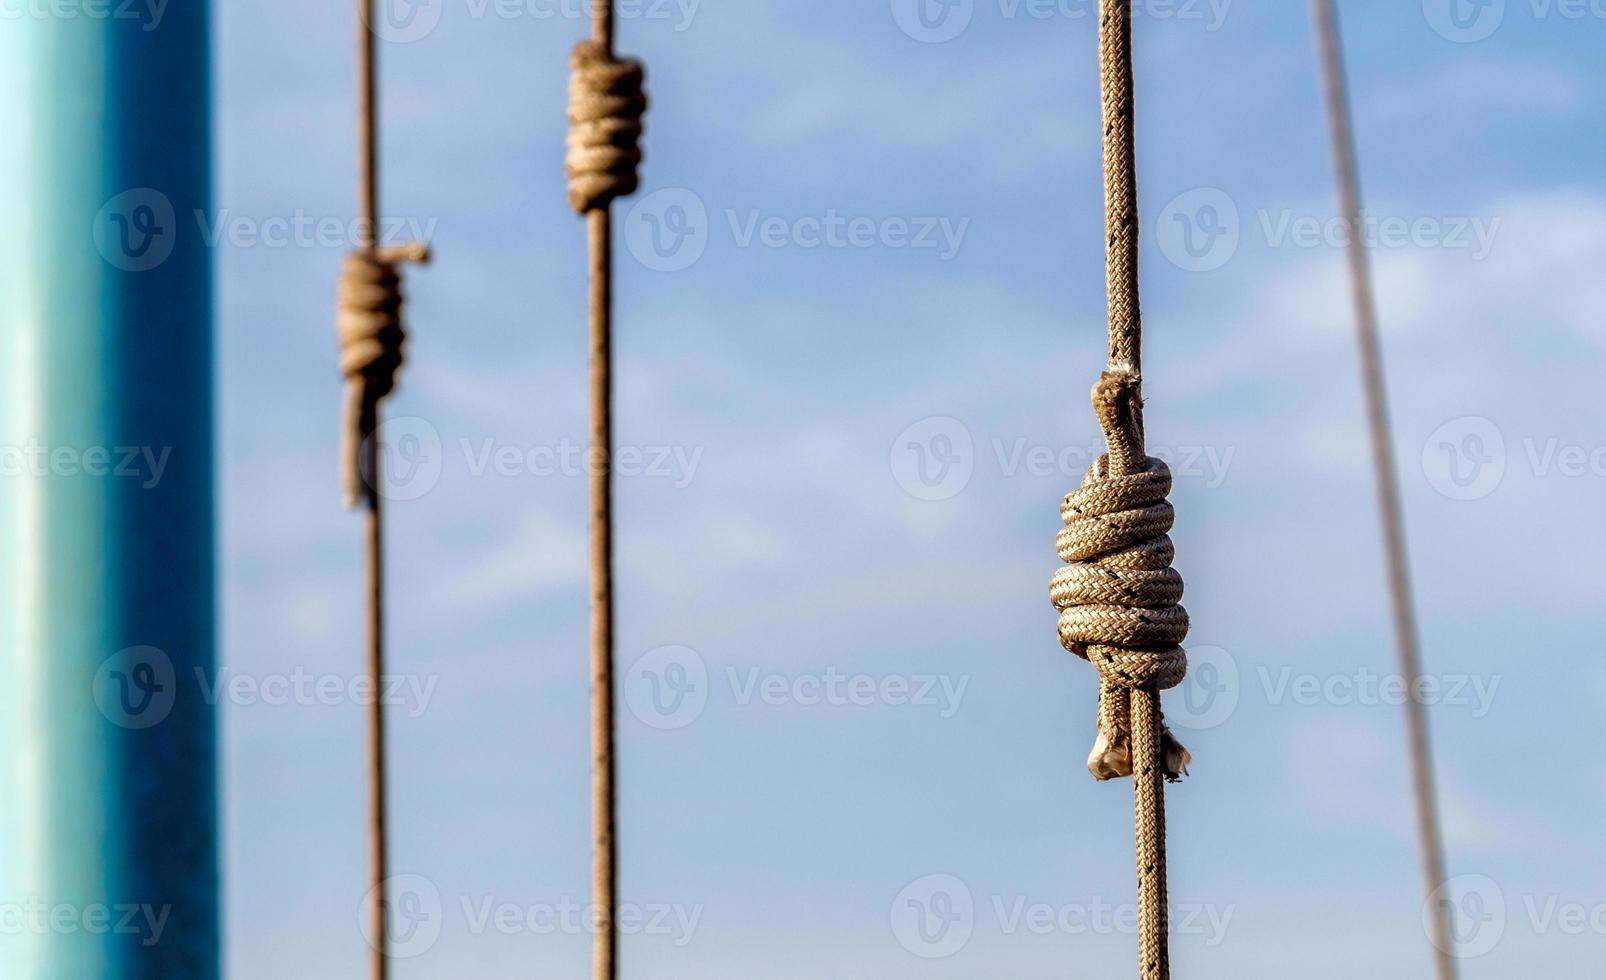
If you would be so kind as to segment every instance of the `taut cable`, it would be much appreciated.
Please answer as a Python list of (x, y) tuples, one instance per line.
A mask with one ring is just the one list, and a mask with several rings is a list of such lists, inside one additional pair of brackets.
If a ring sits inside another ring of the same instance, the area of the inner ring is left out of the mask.
[[(419, 244), (380, 249), (376, 239), (378, 166), (377, 161), (377, 110), (373, 0), (356, 0), (358, 247), (345, 259), (337, 290), (337, 334), (342, 372), (346, 380), (341, 428), (341, 474), (343, 498), (349, 508), (365, 503), (366, 571), (366, 669), (377, 691), (384, 671), (384, 605), (381, 461), (376, 434), (379, 402), (393, 390), (404, 351), (400, 263), (428, 261), (428, 248)], [(368, 707), (367, 744), (368, 841), (370, 882), (368, 916), (371, 980), (387, 980), (389, 961), (389, 932), (386, 922), (387, 849), (385, 731), (382, 701), (376, 697)]]
[(1184, 583), (1171, 564), (1175, 549), (1168, 535), (1175, 517), (1170, 503), (1171, 474), (1163, 462), (1145, 454), (1141, 379), (1141, 323), (1138, 275), (1139, 220), (1135, 161), (1130, 0), (1100, 0), (1100, 65), (1106, 212), (1109, 363), (1093, 392), (1094, 409), (1109, 448), (1062, 504), (1063, 529), (1058, 536), (1058, 551), (1068, 566), (1054, 575), (1050, 597), (1060, 610), (1059, 631), (1063, 646), (1092, 663), (1100, 675), (1098, 737), (1087, 767), (1100, 780), (1133, 775), (1138, 890), (1140, 976), (1145, 980), (1169, 980), (1164, 783), (1184, 776), (1191, 758), (1163, 724), (1159, 692), (1182, 683), (1188, 663), (1180, 644), (1188, 630), (1188, 615), (1180, 605)]
[[(1314, 14), (1340, 209), (1351, 230), (1347, 254), (1377, 497), (1380, 511), (1395, 642), (1401, 674), (1414, 692), (1421, 667), (1403, 526), (1403, 517), (1395, 468), (1375, 303), (1366, 248), (1361, 236), (1360, 185), (1337, 11), (1330, 0), (1314, 0)], [(1427, 717), (1420, 698), (1406, 698), (1407, 735), (1425, 900), (1430, 901), (1447, 880)], [(1437, 980), (1456, 980), (1451, 911), (1446, 903), (1429, 910)]]
[(613, 644), (611, 342), (612, 291), (611, 202), (636, 190), (645, 101), (643, 66), (636, 60), (615, 58), (613, 47), (613, 13), (610, 0), (593, 0), (593, 37), (576, 45), (571, 60), (566, 167), (570, 203), (588, 222), (591, 445), (592, 456), (601, 460), (590, 476), (591, 682), (591, 717), (593, 852), (593, 901), (596, 911), (593, 957), (593, 980), (615, 980), (618, 974), (615, 722)]

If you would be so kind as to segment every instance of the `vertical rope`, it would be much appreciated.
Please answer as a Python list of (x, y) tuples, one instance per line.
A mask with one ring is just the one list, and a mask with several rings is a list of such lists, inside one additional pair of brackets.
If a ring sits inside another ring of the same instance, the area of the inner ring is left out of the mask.
[[(374, 697), (367, 711), (367, 742), (368, 853), (370, 878), (370, 980), (388, 980), (389, 932), (386, 922), (385, 884), (388, 874), (384, 721), (382, 699)], [(357, 51), (358, 171), (357, 175), (358, 249), (372, 256), (377, 251), (378, 187), (377, 139), (378, 113), (372, 0), (357, 0)], [(361, 443), (363, 470), (369, 477), (365, 499), (367, 649), (366, 667), (375, 691), (380, 690), (384, 667), (383, 534), (377, 440), (369, 438)]]
[[(1101, 0), (1100, 64), (1106, 219), (1109, 370), (1141, 378), (1141, 316), (1138, 275), (1139, 253), (1139, 218), (1137, 194), (1132, 53), (1131, 0)], [(1134, 785), (1134, 824), (1138, 891), (1140, 976), (1145, 980), (1167, 980), (1169, 974), (1165, 806), (1159, 685), (1153, 682), (1130, 689), (1131, 750)], [(1109, 470), (1111, 477), (1130, 475), (1144, 458), (1142, 398), (1132, 398), (1134, 445), (1129, 452), (1111, 452)]]
[[(1101, 43), (1100, 60), (1105, 178), (1109, 328), (1109, 367), (1112, 372), (1123, 368), (1141, 376), (1141, 317), (1138, 276), (1139, 248), (1130, 0), (1103, 0), (1101, 7)], [(1147, 980), (1164, 980), (1169, 977), (1164, 779), (1161, 761), (1159, 689), (1152, 683), (1130, 691), (1136, 858), (1138, 882), (1140, 976)], [(1142, 397), (1134, 399), (1136, 457), (1143, 458)], [(1131, 472), (1130, 462), (1112, 454), (1111, 475), (1120, 476)]]
[(602, 465), (595, 466), (590, 477), (591, 685), (592, 728), (593, 894), (598, 917), (593, 948), (594, 980), (613, 980), (617, 975), (617, 934), (615, 920), (617, 881), (615, 719), (613, 653), (614, 615), (612, 561), (611, 275), (611, 212), (605, 207), (587, 213), (590, 284), (589, 310), (591, 446), (601, 450)]
[[(1351, 230), (1347, 256), (1372, 456), (1388, 577), (1393, 629), (1400, 670), (1412, 691), (1416, 690), (1421, 667), (1392, 438), (1373, 287), (1365, 243), (1361, 240), (1360, 185), (1338, 16), (1332, 0), (1312, 0), (1340, 209)], [(1424, 705), (1415, 697), (1406, 699), (1408, 747), (1412, 770), (1414, 803), (1425, 896), (1430, 900), (1447, 879), (1435, 787), (1429, 730)], [(1450, 909), (1442, 905), (1432, 910), (1432, 937), (1436, 951), (1435, 968), (1437, 980), (1455, 980)]]
[(1100, 63), (1106, 229), (1106, 272), (1108, 307), (1110, 370), (1125, 368), (1136, 374), (1141, 372), (1141, 321), (1138, 278), (1139, 221), (1137, 195), (1131, 27), (1131, 0), (1101, 0)]
[(591, 600), (590, 645), (593, 856), (593, 901), (596, 911), (593, 951), (593, 980), (616, 980), (618, 958), (616, 797), (612, 489), (611, 342), (612, 296), (611, 201), (636, 190), (642, 120), (646, 105), (643, 70), (639, 62), (614, 56), (614, 17), (611, 0), (593, 0), (592, 37), (575, 48), (571, 61), (568, 151), (566, 161), (571, 205), (586, 218), (589, 268), (590, 454), (600, 462), (590, 476), (590, 566)]

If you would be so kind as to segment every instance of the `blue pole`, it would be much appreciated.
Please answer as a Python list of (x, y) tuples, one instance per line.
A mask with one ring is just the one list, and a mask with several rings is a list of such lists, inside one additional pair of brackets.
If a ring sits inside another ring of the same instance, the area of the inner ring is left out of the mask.
[(209, 21), (206, 0), (114, 0), (71, 4), (5, 4), (0, 16), (0, 407), (0, 975), (11, 980), (209, 980), (219, 975), (219, 941), (215, 708), (204, 696), (215, 662), (210, 259), (195, 218), (211, 206)]

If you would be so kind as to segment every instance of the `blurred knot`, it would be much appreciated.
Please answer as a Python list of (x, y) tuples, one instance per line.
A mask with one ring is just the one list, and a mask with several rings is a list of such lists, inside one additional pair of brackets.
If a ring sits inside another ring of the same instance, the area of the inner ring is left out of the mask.
[[(1167, 500), (1172, 484), (1171, 472), (1163, 461), (1142, 454), (1139, 378), (1129, 371), (1106, 372), (1094, 390), (1094, 407), (1110, 449), (1087, 472), (1080, 487), (1066, 496), (1060, 510), (1065, 525), (1056, 540), (1061, 558), (1069, 564), (1054, 575), (1049, 595), (1060, 612), (1059, 636), (1066, 649), (1090, 662), (1100, 674), (1098, 722), (1099, 738), (1087, 765), (1099, 780), (1131, 775), (1130, 689), (1144, 687), (1166, 690), (1182, 683), (1188, 664), (1180, 644), (1188, 632), (1188, 613), (1178, 604), (1183, 594), (1182, 576), (1171, 566), (1175, 549), (1168, 534), (1174, 523), (1174, 510)], [(1174, 781), (1184, 775), (1191, 757), (1162, 726), (1161, 745), (1165, 775)]]
[(565, 167), (569, 183), (569, 201), (576, 211), (582, 213), (606, 208), (613, 199), (633, 193), (638, 187), (638, 166), (642, 158), (640, 143), (647, 100), (644, 90), (644, 68), (638, 60), (616, 58), (595, 41), (583, 41), (572, 52), (568, 111), (569, 129)]
[(347, 254), (337, 287), (337, 333), (342, 373), (346, 380), (341, 445), (343, 495), (347, 507), (354, 506), (363, 498), (362, 446), (376, 428), (378, 402), (394, 389), (396, 374), (403, 362), (405, 339), (402, 314), (403, 299), (399, 266), (403, 262), (428, 262), (428, 246), (416, 244), (382, 249), (363, 249)]

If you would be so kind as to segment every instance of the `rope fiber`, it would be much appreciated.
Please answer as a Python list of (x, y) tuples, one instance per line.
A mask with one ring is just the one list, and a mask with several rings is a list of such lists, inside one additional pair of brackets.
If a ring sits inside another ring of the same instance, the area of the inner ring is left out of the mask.
[(1139, 221), (1135, 154), (1130, 0), (1100, 0), (1100, 79), (1103, 140), (1109, 352), (1108, 366), (1093, 390), (1093, 407), (1109, 448), (1064, 501), (1057, 551), (1068, 565), (1054, 575), (1049, 596), (1060, 611), (1059, 634), (1065, 648), (1093, 664), (1100, 676), (1098, 736), (1087, 767), (1100, 780), (1133, 776), (1135, 845), (1137, 859), (1140, 975), (1143, 980), (1169, 980), (1164, 785), (1185, 775), (1191, 757), (1164, 726), (1159, 693), (1182, 682), (1188, 663), (1180, 644), (1188, 631), (1181, 576), (1173, 569), (1171, 474), (1163, 462), (1145, 454), (1141, 376), (1141, 323), (1138, 274)]
[[(1393, 439), (1390, 426), (1375, 299), (1365, 244), (1360, 235), (1351, 233), (1347, 252), (1357, 339), (1388, 578), (1393, 630), (1400, 670), (1410, 689), (1416, 691), (1421, 665), (1397, 477), (1393, 460)], [(1331, 0), (1312, 0), (1340, 210), (1352, 231), (1360, 227), (1360, 184), (1337, 10)], [(1405, 699), (1409, 759), (1425, 898), (1428, 902), (1447, 879), (1428, 725), (1424, 706), (1418, 698)], [(1434, 903), (1430, 916), (1437, 980), (1454, 980), (1457, 974), (1449, 903)]]
[(593, 949), (593, 980), (616, 980), (618, 967), (615, 719), (613, 645), (614, 619), (612, 521), (612, 392), (611, 347), (612, 297), (611, 201), (636, 191), (646, 99), (641, 62), (614, 57), (614, 20), (611, 0), (593, 0), (593, 37), (576, 45), (571, 60), (568, 149), (565, 166), (571, 206), (586, 218), (589, 268), (590, 452), (600, 463), (590, 475), (590, 545), (591, 619), (590, 653), (593, 849), (593, 903), (596, 909)]

